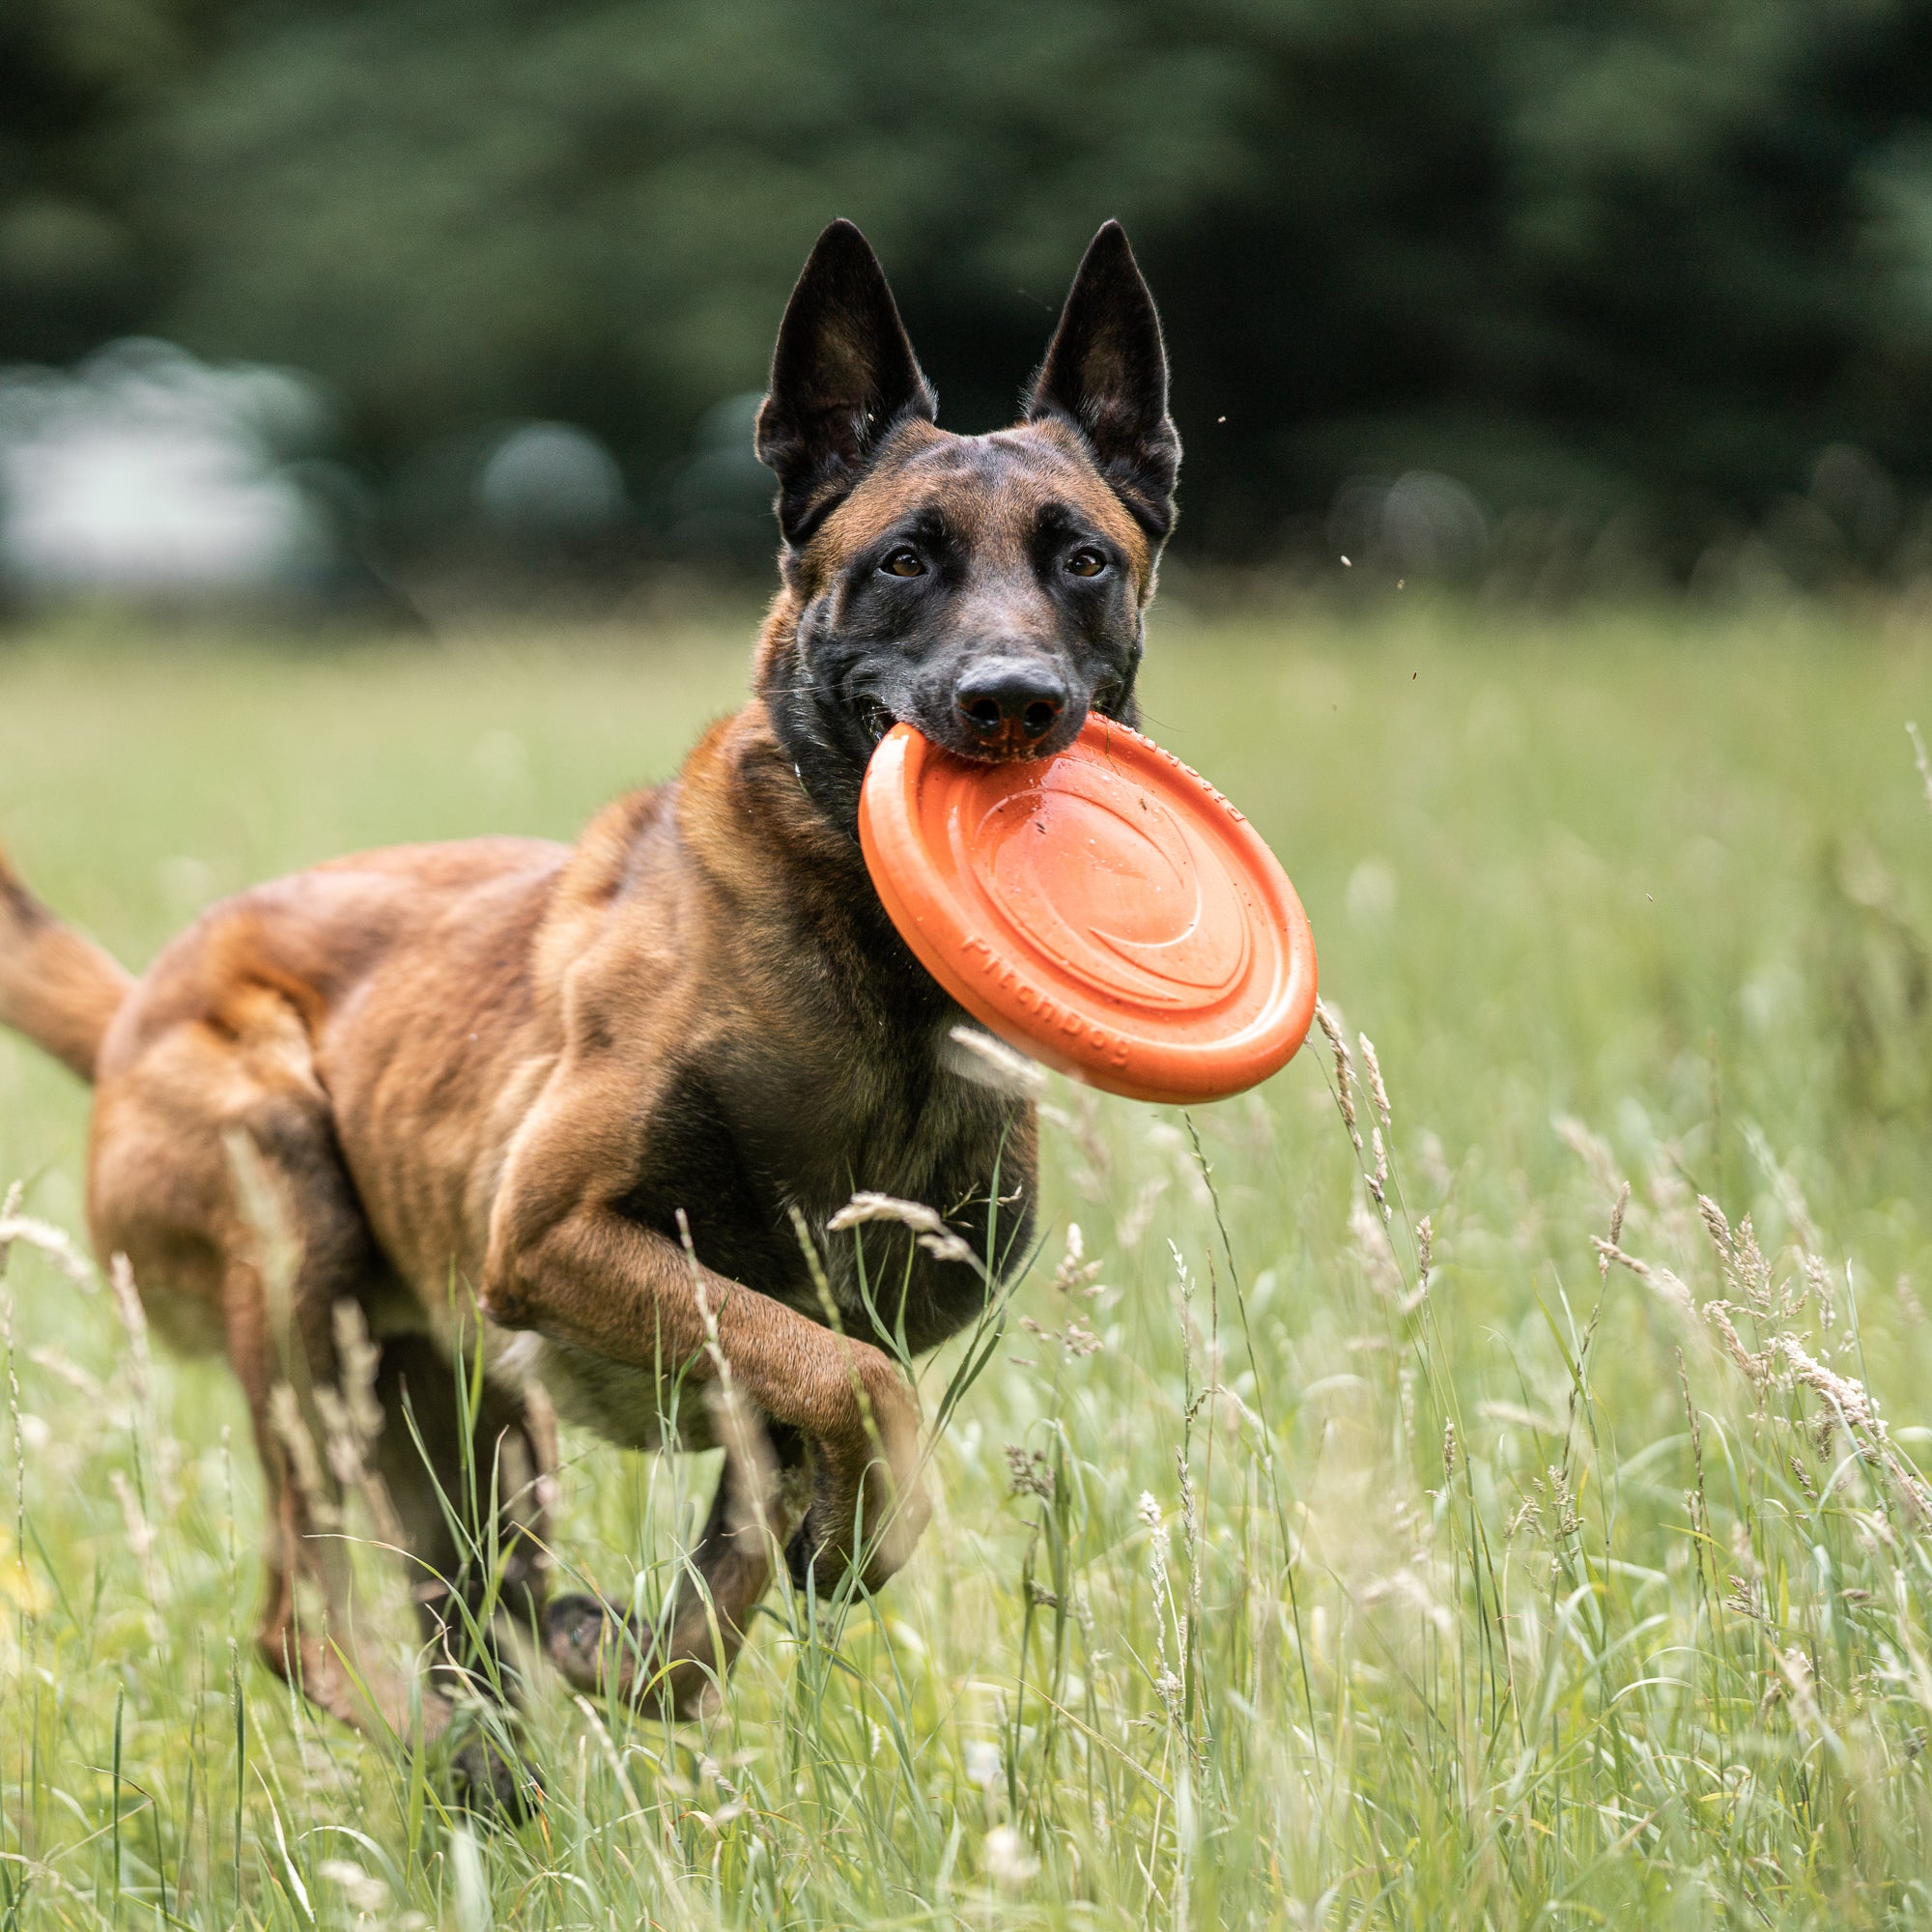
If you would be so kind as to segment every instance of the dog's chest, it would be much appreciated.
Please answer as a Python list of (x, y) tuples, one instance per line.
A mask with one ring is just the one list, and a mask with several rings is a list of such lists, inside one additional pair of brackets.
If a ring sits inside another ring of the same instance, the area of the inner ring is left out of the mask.
[(994, 1197), (1006, 1197), (996, 1215), (1010, 1233), (1032, 1199), (1032, 1122), (1016, 1103), (946, 1070), (929, 1042), (915, 1042), (891, 1054), (867, 1053), (848, 1041), (840, 1053), (792, 1055), (767, 1037), (755, 1043), (723, 1041), (679, 1068), (644, 1128), (636, 1182), (623, 1204), (626, 1213), (672, 1237), (681, 1237), (680, 1210), (700, 1261), (717, 1271), (823, 1320), (821, 1294), (806, 1251), (810, 1240), (844, 1319), (867, 1333), (874, 1308), (890, 1302), (892, 1326), (903, 1316), (906, 1341), (916, 1350), (931, 1346), (973, 1317), (985, 1298), (985, 1280), (966, 1264), (934, 1261), (898, 1229), (874, 1225), (864, 1237), (827, 1232), (827, 1222), (858, 1192), (881, 1193), (932, 1208), (983, 1255)]

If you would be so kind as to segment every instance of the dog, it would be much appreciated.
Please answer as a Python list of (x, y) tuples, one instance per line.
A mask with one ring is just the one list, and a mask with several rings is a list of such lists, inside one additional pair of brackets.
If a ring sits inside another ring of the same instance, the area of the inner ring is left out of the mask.
[[(353, 1723), (411, 1724), (412, 1685), (354, 1666), (334, 1516), (356, 1461), (316, 1452), (356, 1400), (372, 1414), (361, 1435), (391, 1528), (424, 1578), (424, 1728), (438, 1731), (497, 1634), (519, 1630), (575, 1686), (682, 1718), (714, 1696), (779, 1564), (815, 1590), (881, 1586), (909, 1554), (927, 1514), (909, 1361), (979, 1317), (1033, 1225), (1036, 1117), (1023, 1094), (966, 1076), (950, 1037), (965, 1016), (907, 951), (876, 897), (856, 838), (859, 792), (873, 748), (900, 720), (962, 759), (1046, 759), (1070, 744), (1090, 712), (1136, 724), (1136, 678), (1179, 464), (1159, 318), (1121, 226), (1104, 225), (1087, 250), (1016, 426), (977, 437), (946, 432), (876, 256), (856, 227), (837, 220), (819, 236), (785, 309), (755, 433), (758, 457), (777, 473), (781, 584), (755, 644), (751, 701), (701, 738), (674, 780), (606, 807), (573, 847), (506, 837), (368, 852), (247, 891), (210, 909), (137, 980), (35, 899), (0, 855), (0, 1016), (96, 1086), (87, 1168), (91, 1240), (133, 1281), (163, 1338), (224, 1351), (246, 1396), (270, 1502), (260, 1655), (320, 1708)], [(727, 1449), (709, 1520), (664, 1616), (642, 1631), (599, 1599), (546, 1588), (555, 1414), (628, 1446)], [(865, 1256), (827, 1226), (861, 1189), (936, 1208), (924, 1240), (887, 1222)], [(459, 1521), (467, 1469), (489, 1521)]]

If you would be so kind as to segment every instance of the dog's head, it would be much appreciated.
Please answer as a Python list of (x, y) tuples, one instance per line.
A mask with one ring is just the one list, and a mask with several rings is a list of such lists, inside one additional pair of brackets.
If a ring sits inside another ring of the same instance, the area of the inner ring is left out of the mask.
[(812, 798), (849, 827), (870, 753), (895, 722), (905, 721), (941, 747), (976, 760), (1050, 756), (1070, 743), (1090, 711), (1135, 723), (1135, 681), (1159, 552), (1172, 526), (1180, 443), (1167, 412), (1168, 366), (1154, 306), (1121, 226), (1109, 221), (1090, 244), (1017, 426), (981, 437), (957, 436), (935, 426), (936, 398), (916, 359), (877, 258), (854, 225), (837, 220), (821, 235), (789, 299), (756, 432), (758, 457), (778, 474), (784, 586), (759, 667), (759, 686), (781, 741)]

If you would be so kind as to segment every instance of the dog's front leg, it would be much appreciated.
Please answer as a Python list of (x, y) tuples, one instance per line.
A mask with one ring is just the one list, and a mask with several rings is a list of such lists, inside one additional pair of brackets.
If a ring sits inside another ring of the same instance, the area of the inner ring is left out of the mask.
[(623, 1157), (636, 1143), (610, 1133), (610, 1111), (595, 1094), (549, 1099), (518, 1143), (498, 1192), (480, 1298), (485, 1314), (503, 1326), (533, 1329), (613, 1361), (703, 1384), (727, 1372), (736, 1397), (806, 1438), (813, 1466), (813, 1497), (793, 1548), (794, 1572), (809, 1563), (821, 1588), (832, 1589), (853, 1565), (867, 1588), (881, 1585), (909, 1556), (929, 1511), (919, 1477), (919, 1420), (915, 1395), (895, 1362), (879, 1349), (826, 1328), (773, 1298), (696, 1264), (679, 1244), (614, 1208), (635, 1179)]

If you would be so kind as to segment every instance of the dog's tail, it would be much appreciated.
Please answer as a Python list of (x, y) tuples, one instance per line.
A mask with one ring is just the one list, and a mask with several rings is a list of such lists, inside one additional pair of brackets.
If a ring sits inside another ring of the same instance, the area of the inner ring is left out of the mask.
[(60, 921), (28, 892), (0, 848), (0, 1023), (17, 1029), (85, 1080), (93, 1080), (101, 1038), (134, 983), (125, 970), (101, 949)]

